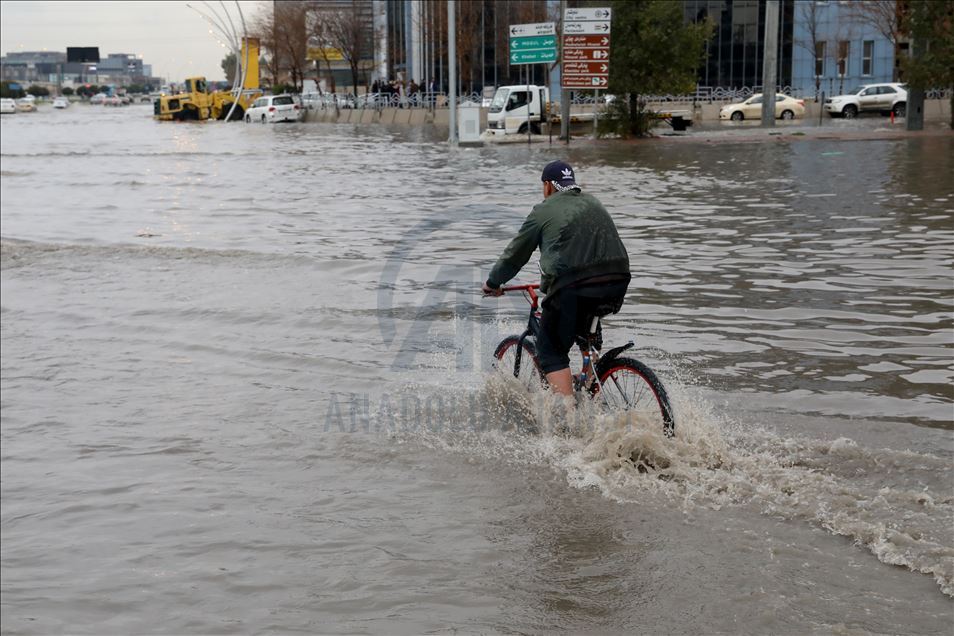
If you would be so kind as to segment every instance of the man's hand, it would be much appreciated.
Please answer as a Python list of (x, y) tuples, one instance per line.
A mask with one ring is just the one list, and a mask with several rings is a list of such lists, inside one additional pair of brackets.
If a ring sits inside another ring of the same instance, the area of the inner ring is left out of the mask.
[(484, 296), (502, 296), (504, 293), (502, 288), (496, 288), (490, 287), (486, 282), (482, 284), (482, 289)]

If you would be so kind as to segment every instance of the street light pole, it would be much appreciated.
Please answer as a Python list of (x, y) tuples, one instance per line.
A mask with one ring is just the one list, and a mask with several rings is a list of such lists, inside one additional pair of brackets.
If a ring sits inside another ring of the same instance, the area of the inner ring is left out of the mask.
[[(561, 96), (560, 102), (561, 106), (561, 129), (560, 138), (564, 140), (568, 145), (570, 138), (569, 128), (570, 112), (570, 90), (561, 87)], [(560, 10), (561, 38), (562, 39), (566, 8), (566, 0), (561, 0)], [(563, 70), (561, 64), (561, 85), (562, 87), (562, 74)], [(561, 55), (562, 53), (562, 41), (561, 43)]]
[(775, 92), (777, 72), (777, 61), (779, 14), (779, 0), (767, 0), (766, 4), (763, 59), (761, 126), (766, 127), (775, 127)]
[(457, 144), (457, 96), (456, 92), (457, 86), (456, 34), (456, 29), (455, 0), (447, 0), (448, 22), (449, 97), (449, 142), (452, 146)]

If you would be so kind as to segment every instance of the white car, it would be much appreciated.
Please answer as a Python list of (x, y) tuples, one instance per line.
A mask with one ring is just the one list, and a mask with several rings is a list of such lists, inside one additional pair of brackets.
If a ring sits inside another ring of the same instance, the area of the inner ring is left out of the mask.
[[(730, 119), (734, 121), (741, 121), (747, 119), (760, 119), (762, 110), (762, 94), (756, 94), (743, 102), (724, 106), (720, 110), (720, 120)], [(781, 94), (775, 94), (775, 118), (788, 120), (803, 117), (805, 112), (804, 100), (797, 99)]]
[(16, 103), (14, 99), (2, 98), (0, 101), (0, 113), (5, 114), (11, 114), (17, 112)]
[(90, 104), (95, 105), (100, 104), (100, 105), (104, 103), (107, 97), (106, 93), (97, 93), (90, 98)]
[(245, 117), (246, 123), (258, 122), (265, 123), (271, 123), (284, 121), (289, 122), (296, 122), (301, 119), (302, 111), (300, 106), (292, 95), (284, 94), (280, 95), (269, 95), (258, 98), (246, 112)]
[(884, 83), (863, 85), (843, 95), (834, 96), (825, 100), (824, 109), (831, 117), (840, 116), (847, 118), (853, 118), (863, 112), (879, 112), (883, 114), (893, 113), (899, 117), (904, 117), (906, 110), (907, 93), (905, 84), (895, 83)]
[(69, 107), (70, 103), (68, 99), (64, 96), (59, 96), (54, 99), (52, 104), (55, 109), (64, 109)]

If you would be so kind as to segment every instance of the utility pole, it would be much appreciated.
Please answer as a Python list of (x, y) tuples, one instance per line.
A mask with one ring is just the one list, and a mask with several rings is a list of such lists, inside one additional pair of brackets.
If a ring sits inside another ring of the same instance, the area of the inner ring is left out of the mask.
[[(918, 131), (923, 130), (924, 118), (923, 110), (924, 102), (924, 90), (921, 88), (909, 87), (907, 91), (907, 103), (905, 107), (905, 128), (909, 131)], [(925, 52), (925, 43), (923, 38), (911, 38), (911, 54), (915, 61), (921, 60)], [(925, 19), (920, 13), (920, 3), (912, 2), (909, 9), (912, 13), (911, 18), (913, 22)]]
[[(560, 100), (561, 108), (561, 126), (560, 139), (564, 140), (568, 145), (570, 138), (569, 128), (570, 112), (570, 91), (565, 88), (561, 88), (561, 96)], [(560, 16), (561, 30), (560, 34), (561, 40), (561, 59), (562, 57), (562, 41), (566, 10), (566, 0), (561, 0), (560, 7)], [(562, 83), (562, 64), (561, 66), (561, 87)]]
[(457, 71), (456, 48), (456, 28), (455, 0), (447, 0), (448, 22), (449, 98), (449, 107), (450, 111), (449, 116), (449, 144), (456, 145), (458, 140), (457, 125)]
[(761, 126), (766, 127), (775, 127), (775, 92), (777, 73), (777, 62), (779, 15), (779, 0), (766, 0), (763, 62)]

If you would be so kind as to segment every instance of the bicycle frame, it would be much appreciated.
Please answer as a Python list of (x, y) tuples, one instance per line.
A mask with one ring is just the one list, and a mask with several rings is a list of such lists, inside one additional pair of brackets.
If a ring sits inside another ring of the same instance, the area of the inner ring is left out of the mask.
[[(539, 297), (536, 291), (539, 287), (538, 283), (501, 287), (502, 292), (519, 291), (524, 292), (530, 303), (530, 312), (527, 327), (520, 336), (515, 354), (514, 376), (519, 377), (524, 342), (527, 337), (532, 336), (539, 342), (540, 326)], [(602, 397), (606, 400), (596, 368), (596, 364), (600, 359), (600, 355), (589, 338), (587, 340), (585, 349), (581, 342), (577, 342), (583, 358), (580, 376), (573, 375), (574, 390), (578, 391), (586, 387), (587, 380), (587, 365), (592, 375), (592, 379), (596, 384)], [(633, 345), (630, 343), (625, 346), (612, 349), (607, 353), (607, 359), (611, 359)], [(594, 317), (591, 332), (595, 332), (599, 317)]]

